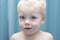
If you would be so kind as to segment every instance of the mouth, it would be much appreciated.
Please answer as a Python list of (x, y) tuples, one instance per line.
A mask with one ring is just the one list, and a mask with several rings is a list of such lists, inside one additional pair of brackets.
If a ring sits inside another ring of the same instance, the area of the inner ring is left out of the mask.
[(27, 30), (33, 29), (31, 28), (23, 28)]

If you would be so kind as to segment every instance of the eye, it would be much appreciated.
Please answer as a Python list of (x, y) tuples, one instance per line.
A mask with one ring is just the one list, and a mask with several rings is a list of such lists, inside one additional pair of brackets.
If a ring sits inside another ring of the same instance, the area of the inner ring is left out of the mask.
[(30, 17), (33, 19), (36, 19), (36, 17), (34, 16)]
[(18, 17), (21, 19), (25, 19), (25, 17), (23, 16)]

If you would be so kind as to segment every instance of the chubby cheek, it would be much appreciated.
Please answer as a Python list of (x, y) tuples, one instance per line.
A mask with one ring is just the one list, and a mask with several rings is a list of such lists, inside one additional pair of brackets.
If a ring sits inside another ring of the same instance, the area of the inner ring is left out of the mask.
[(37, 23), (33, 22), (32, 24), (32, 28), (39, 28), (41, 24), (40, 22)]
[(24, 28), (24, 23), (19, 20), (19, 25), (21, 29)]
[(32, 22), (32, 25), (37, 27), (41, 25), (42, 23), (41, 19), (39, 19), (37, 20)]

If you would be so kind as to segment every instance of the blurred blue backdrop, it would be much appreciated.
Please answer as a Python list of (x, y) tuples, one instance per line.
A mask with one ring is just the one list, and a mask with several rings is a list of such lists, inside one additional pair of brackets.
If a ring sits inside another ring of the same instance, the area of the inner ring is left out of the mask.
[[(12, 34), (17, 32), (20, 31), (19, 25), (18, 22), (18, 17), (17, 8), (17, 4), (19, 0), (0, 0), (0, 40), (9, 40), (9, 39)], [(47, 17), (46, 19), (47, 19), (45, 24), (41, 27), (41, 30), (49, 32), (54, 36), (54, 40), (60, 40), (60, 0), (47, 0), (47, 9), (46, 13)]]

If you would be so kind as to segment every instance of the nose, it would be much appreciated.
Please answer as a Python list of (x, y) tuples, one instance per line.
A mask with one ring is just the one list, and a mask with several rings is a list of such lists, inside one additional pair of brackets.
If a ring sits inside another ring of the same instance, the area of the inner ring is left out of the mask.
[(25, 24), (26, 26), (30, 25), (31, 21), (28, 19), (25, 20)]

